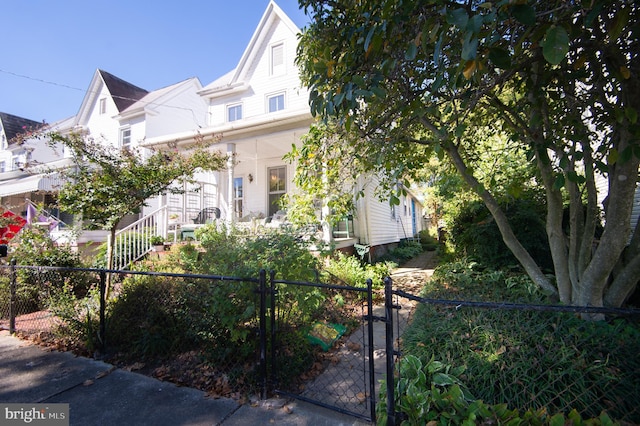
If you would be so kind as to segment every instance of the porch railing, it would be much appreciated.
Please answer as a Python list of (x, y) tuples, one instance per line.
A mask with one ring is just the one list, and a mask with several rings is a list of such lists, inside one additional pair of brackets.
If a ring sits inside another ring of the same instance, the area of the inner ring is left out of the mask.
[[(118, 270), (127, 268), (134, 262), (140, 259), (151, 251), (153, 247), (150, 239), (155, 236), (161, 236), (166, 242), (168, 235), (168, 218), (167, 207), (163, 206), (142, 218), (117, 231), (115, 235), (115, 240), (113, 255), (113, 269)], [(110, 235), (107, 242), (110, 243)]]

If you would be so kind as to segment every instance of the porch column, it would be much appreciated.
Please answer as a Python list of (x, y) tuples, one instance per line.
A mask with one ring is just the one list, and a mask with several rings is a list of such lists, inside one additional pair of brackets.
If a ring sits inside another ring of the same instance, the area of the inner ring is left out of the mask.
[[(321, 220), (322, 230), (322, 238), (325, 243), (330, 244), (333, 240), (333, 236), (332, 227), (329, 221), (331, 213), (330, 208), (328, 204), (328, 199), (322, 199), (323, 202), (321, 212), (322, 222)], [(328, 186), (327, 169), (326, 163), (323, 163), (322, 183), (325, 188)], [(322, 148), (326, 149), (326, 145)]]
[(227, 146), (227, 164), (228, 176), (227, 199), (227, 215), (226, 222), (231, 226), (235, 220), (234, 215), (234, 171), (236, 148), (235, 144), (229, 143)]

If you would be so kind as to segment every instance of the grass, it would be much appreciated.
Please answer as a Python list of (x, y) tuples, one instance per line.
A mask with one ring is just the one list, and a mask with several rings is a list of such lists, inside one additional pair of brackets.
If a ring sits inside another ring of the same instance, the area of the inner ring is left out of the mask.
[[(507, 403), (509, 407), (526, 410), (544, 408), (550, 412), (567, 412), (575, 408), (584, 416), (595, 417), (605, 410), (614, 418), (636, 423), (640, 422), (640, 411), (633, 401), (640, 401), (640, 331), (638, 325), (621, 318), (611, 318), (605, 322), (590, 322), (582, 320), (570, 313), (445, 307), (421, 304), (417, 310), (413, 323), (403, 336), (403, 353), (415, 355), (426, 362), (432, 357), (449, 365), (466, 368), (461, 378), (475, 398), (491, 404)], [(528, 283), (526, 278), (512, 274), (480, 270), (479, 266), (468, 262), (460, 262), (440, 267), (425, 288), (423, 296), (428, 298), (545, 304), (545, 296)]]

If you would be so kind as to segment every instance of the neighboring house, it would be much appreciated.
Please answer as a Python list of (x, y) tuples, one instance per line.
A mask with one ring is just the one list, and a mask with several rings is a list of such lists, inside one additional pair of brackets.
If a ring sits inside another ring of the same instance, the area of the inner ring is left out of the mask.
[(48, 148), (44, 140), (23, 137), (30, 132), (37, 131), (45, 127), (44, 123), (5, 113), (0, 113), (0, 204), (24, 215), (26, 210), (25, 203), (25, 198), (32, 198), (36, 201), (45, 201), (45, 195), (54, 193), (57, 180), (52, 176), (46, 176), (38, 172), (39, 166), (57, 159), (52, 149)]
[[(281, 214), (278, 202), (283, 195), (297, 192), (293, 182), (295, 166), (282, 160), (293, 144), (299, 145), (313, 121), (308, 103), (308, 91), (301, 83), (295, 61), (299, 29), (272, 0), (265, 11), (236, 68), (202, 88), (198, 78), (192, 78), (165, 88), (149, 92), (101, 70), (96, 71), (77, 115), (55, 125), (55, 130), (62, 133), (74, 131), (115, 146), (146, 149), (163, 148), (179, 149), (199, 138), (220, 138), (212, 148), (228, 153), (229, 158), (227, 170), (213, 173), (202, 173), (197, 176), (199, 183), (182, 195), (165, 195), (149, 201), (150, 207), (144, 210), (140, 218), (132, 217), (121, 225), (153, 216), (153, 223), (158, 224), (176, 215), (175, 223), (190, 224), (204, 208), (219, 208), (222, 219), (230, 223), (243, 223), (253, 219), (264, 220)], [(402, 198), (399, 206), (391, 207), (387, 201), (381, 201), (374, 195), (377, 179), (362, 177), (360, 183), (365, 195), (358, 200), (356, 212), (332, 229), (325, 223), (323, 227), (323, 238), (341, 248), (349, 248), (357, 244), (378, 248), (397, 243), (404, 239), (413, 238), (423, 227), (423, 205), (410, 193)], [(67, 157), (64, 152), (46, 151), (49, 159), (42, 162), (61, 162)], [(23, 199), (35, 196), (32, 190), (56, 188), (30, 188), (20, 193)], [(320, 208), (317, 218), (324, 219)], [(166, 232), (166, 223), (161, 228)]]

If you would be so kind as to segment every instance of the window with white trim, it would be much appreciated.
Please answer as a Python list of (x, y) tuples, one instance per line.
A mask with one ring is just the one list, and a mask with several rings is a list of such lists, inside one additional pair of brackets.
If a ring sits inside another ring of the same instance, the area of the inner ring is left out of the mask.
[(236, 105), (231, 105), (227, 106), (227, 121), (230, 122), (242, 119), (242, 104), (234, 104)]
[(270, 55), (270, 75), (280, 75), (285, 73), (284, 48), (284, 43), (279, 43), (271, 46)]
[(280, 94), (273, 95), (268, 97), (268, 112), (274, 112), (279, 111), (284, 109), (284, 105), (285, 99), (284, 93), (280, 93)]
[(233, 190), (234, 206), (234, 213), (236, 218), (243, 218), (243, 192), (244, 181), (243, 177), (235, 177), (234, 180)]
[(268, 210), (268, 215), (271, 216), (281, 209), (279, 201), (286, 193), (286, 166), (281, 166), (268, 169), (268, 199), (269, 203)]
[(122, 147), (126, 147), (131, 145), (131, 130), (129, 127), (125, 128), (120, 129), (120, 143)]
[(106, 112), (106, 98), (101, 98), (99, 101), (99, 114), (105, 114)]

